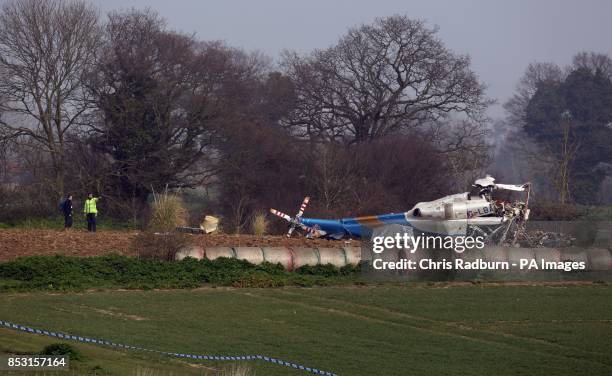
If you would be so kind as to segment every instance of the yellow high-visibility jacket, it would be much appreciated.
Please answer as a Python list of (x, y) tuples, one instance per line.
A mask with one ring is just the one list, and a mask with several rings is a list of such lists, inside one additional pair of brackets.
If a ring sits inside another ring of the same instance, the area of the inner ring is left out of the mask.
[(100, 198), (93, 198), (89, 199), (86, 199), (84, 207), (84, 213), (87, 214), (97, 214), (97, 209), (96, 204), (99, 199)]

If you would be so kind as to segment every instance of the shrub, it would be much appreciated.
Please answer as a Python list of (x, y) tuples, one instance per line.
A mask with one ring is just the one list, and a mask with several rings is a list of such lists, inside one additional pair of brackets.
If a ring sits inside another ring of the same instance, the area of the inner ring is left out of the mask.
[(304, 274), (288, 272), (279, 264), (266, 263), (255, 265), (243, 260), (228, 258), (221, 258), (211, 261), (188, 258), (175, 262), (168, 262), (146, 259), (139, 259), (115, 254), (95, 257), (84, 258), (64, 256), (38, 256), (22, 258), (0, 264), (0, 292), (7, 291), (54, 290), (54, 291), (81, 290), (92, 288), (123, 288), (142, 289), (165, 288), (195, 288), (207, 283), (222, 286), (251, 287), (276, 287), (288, 285), (301, 286), (326, 285), (350, 282), (354, 282), (358, 271), (355, 267), (338, 269), (331, 266), (325, 266), (321, 268), (300, 269)]
[(139, 258), (166, 261), (171, 261), (175, 260), (176, 254), (190, 242), (187, 234), (175, 232), (160, 233), (156, 233), (150, 230), (147, 230), (140, 233), (134, 240), (132, 247), (134, 247), (137, 252)]
[(154, 194), (153, 196), (154, 200), (152, 206), (151, 217), (147, 229), (153, 232), (170, 232), (175, 230), (179, 226), (183, 226), (186, 224), (187, 212), (181, 199), (174, 193), (168, 192), (167, 188), (162, 194)]
[(61, 356), (63, 355), (68, 356), (70, 360), (80, 360), (82, 357), (80, 353), (77, 349), (70, 345), (65, 343), (54, 343), (49, 345), (48, 345), (41, 351), (41, 355), (57, 356)]
[(151, 216), (146, 229), (138, 235), (133, 244), (140, 258), (164, 261), (173, 261), (178, 251), (188, 244), (188, 238), (186, 234), (176, 232), (176, 227), (186, 225), (187, 212), (182, 201), (176, 193), (169, 192), (167, 188), (162, 194), (153, 194), (154, 199), (151, 210)]
[(331, 264), (327, 264), (325, 265), (317, 265), (313, 266), (307, 265), (301, 267), (295, 270), (296, 274), (307, 275), (313, 275), (326, 277), (345, 276), (358, 273), (361, 271), (360, 266), (347, 265), (339, 268)]
[(281, 277), (267, 274), (262, 272), (256, 272), (240, 278), (232, 283), (232, 287), (247, 288), (245, 287), (257, 288), (261, 288), (280, 287), (285, 286), (285, 279)]
[(251, 223), (251, 229), (253, 234), (259, 236), (265, 235), (267, 233), (268, 227), (268, 221), (266, 217), (265, 213), (262, 212), (255, 214)]
[(255, 372), (250, 369), (247, 365), (243, 364), (233, 364), (232, 366), (227, 369), (224, 370), (222, 374), (224, 376), (255, 376)]
[(542, 202), (531, 206), (531, 220), (552, 221), (570, 221), (579, 219), (584, 216), (585, 212), (584, 208), (576, 205), (567, 204), (563, 205), (559, 204)]

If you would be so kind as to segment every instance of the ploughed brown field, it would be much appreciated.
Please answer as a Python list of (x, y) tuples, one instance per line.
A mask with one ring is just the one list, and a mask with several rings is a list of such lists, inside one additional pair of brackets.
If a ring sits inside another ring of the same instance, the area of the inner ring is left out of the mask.
[[(89, 233), (83, 230), (75, 230), (65, 231), (49, 229), (1, 229), (0, 234), (0, 262), (24, 256), (61, 254), (71, 256), (93, 256), (111, 253), (117, 253), (127, 255), (136, 255), (137, 251), (133, 246), (133, 242), (139, 231), (123, 231), (101, 230), (95, 233)], [(278, 246), (293, 247), (334, 247), (338, 248), (348, 245), (343, 241), (331, 241), (319, 239), (313, 240), (302, 237), (294, 237), (289, 239), (284, 236), (268, 236), (209, 234), (207, 235), (189, 235), (194, 243), (203, 247), (224, 246), (256, 246), (261, 247), (265, 246), (274, 247)], [(352, 240), (350, 246), (359, 246), (359, 242)]]

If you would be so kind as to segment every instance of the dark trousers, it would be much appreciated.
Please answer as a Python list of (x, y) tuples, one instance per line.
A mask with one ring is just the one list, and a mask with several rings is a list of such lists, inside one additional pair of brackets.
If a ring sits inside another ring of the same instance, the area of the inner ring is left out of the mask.
[(87, 214), (87, 219), (88, 231), (92, 232), (96, 232), (96, 214), (90, 213)]
[(65, 222), (65, 228), (71, 228), (73, 224), (73, 218), (71, 214), (70, 215), (66, 215), (64, 216)]

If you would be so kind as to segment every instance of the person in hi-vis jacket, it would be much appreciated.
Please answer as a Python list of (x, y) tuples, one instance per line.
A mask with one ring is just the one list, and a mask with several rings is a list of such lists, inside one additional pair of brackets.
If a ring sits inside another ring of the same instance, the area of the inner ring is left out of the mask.
[(84, 209), (84, 213), (86, 214), (87, 220), (88, 231), (92, 232), (96, 232), (96, 217), (98, 212), (97, 209), (96, 204), (99, 199), (98, 197), (93, 197), (92, 193), (88, 193), (88, 199), (85, 200)]

